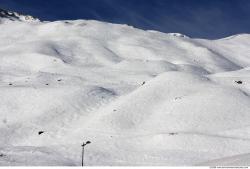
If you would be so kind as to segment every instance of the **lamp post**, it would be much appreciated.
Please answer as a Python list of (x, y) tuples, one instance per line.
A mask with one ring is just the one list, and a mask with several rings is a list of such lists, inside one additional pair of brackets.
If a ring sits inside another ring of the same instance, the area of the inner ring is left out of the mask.
[(84, 148), (86, 145), (91, 143), (92, 142), (88, 141), (85, 143), (83, 142), (82, 146), (81, 144), (82, 148), (82, 166), (84, 166)]

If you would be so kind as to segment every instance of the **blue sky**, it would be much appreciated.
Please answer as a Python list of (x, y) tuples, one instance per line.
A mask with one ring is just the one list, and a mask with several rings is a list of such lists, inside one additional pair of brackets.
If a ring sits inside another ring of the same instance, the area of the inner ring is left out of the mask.
[(52, 20), (85, 19), (94, 19), (109, 22), (127, 24), (138, 28), (156, 30), (163, 32), (176, 32), (184, 34), (191, 37), (200, 38), (216, 39), (240, 33), (250, 33), (250, 0), (0, 0), (0, 8), (19, 12), (32, 15), (44, 20)]

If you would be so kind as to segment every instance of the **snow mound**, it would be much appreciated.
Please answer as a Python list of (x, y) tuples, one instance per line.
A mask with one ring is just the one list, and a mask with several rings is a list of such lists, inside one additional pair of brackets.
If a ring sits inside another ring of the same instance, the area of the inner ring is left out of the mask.
[[(250, 110), (249, 103), (249, 97), (245, 95), (242, 91), (228, 87), (222, 87), (213, 83), (208, 79), (200, 76), (176, 72), (168, 72), (158, 76), (141, 87), (124, 97), (122, 97), (113, 103), (110, 109), (108, 109), (106, 114), (102, 109), (102, 116), (98, 128), (105, 125), (105, 129), (116, 130), (134, 130), (136, 129), (153, 133), (164, 132), (184, 132), (189, 131), (206, 133), (210, 133), (222, 130), (231, 129), (232, 126), (237, 127), (248, 125), (248, 120), (250, 116), (247, 110)], [(219, 99), (220, 103), (215, 104), (207, 101), (209, 100), (216, 100)], [(221, 103), (228, 103), (233, 107), (225, 107)], [(222, 121), (227, 120), (226, 124)], [(112, 109), (116, 109), (116, 111), (112, 111)], [(231, 117), (235, 117), (232, 120)], [(98, 120), (93, 121), (98, 122)]]
[(249, 85), (250, 55), (249, 49), (250, 35), (244, 34), (233, 38), (216, 40), (192, 39), (176, 33), (172, 34), (166, 34), (155, 31), (145, 31), (124, 25), (107, 23), (90, 20), (61, 21), (49, 22), (13, 22), (9, 20), (22, 21), (23, 15), (1, 11), (1, 18), (8, 21), (0, 24), (0, 62), (0, 165), (81, 165), (81, 143), (90, 139), (92, 143), (86, 147), (85, 165), (191, 165), (202, 164), (212, 160), (250, 153), (250, 129), (249, 125), (250, 115), (250, 89)]

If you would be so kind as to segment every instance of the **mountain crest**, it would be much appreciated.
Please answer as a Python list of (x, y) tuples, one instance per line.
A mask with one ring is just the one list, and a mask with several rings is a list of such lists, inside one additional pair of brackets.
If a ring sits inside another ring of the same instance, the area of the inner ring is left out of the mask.
[(32, 17), (34, 16), (27, 15), (23, 15), (16, 12), (13, 12), (5, 10), (0, 8), (0, 20), (5, 19), (13, 21), (29, 21), (27, 22), (34, 21), (39, 21), (39, 19)]

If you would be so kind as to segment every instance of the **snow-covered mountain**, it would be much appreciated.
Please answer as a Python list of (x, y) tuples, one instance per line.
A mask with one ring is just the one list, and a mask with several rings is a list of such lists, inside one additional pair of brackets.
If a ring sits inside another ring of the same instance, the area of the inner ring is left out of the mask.
[[(81, 165), (81, 143), (90, 139), (92, 143), (85, 148), (85, 165), (191, 165), (212, 164), (208, 162), (216, 160), (218, 165), (224, 164), (223, 159), (227, 160), (250, 152), (250, 50), (250, 35), (243, 34), (217, 40), (193, 39), (177, 33), (169, 34), (153, 31), (145, 31), (125, 25), (107, 23), (90, 20), (74, 20), (76, 21), (37, 22), (11, 21), (0, 24), (0, 139), (0, 165)], [(10, 17), (19, 15), (1, 12), (1, 17)], [(249, 165), (248, 154), (244, 158), (244, 165)]]
[(7, 11), (3, 9), (0, 8), (0, 21), (4, 21), (2, 20), (9, 21), (38, 21), (40, 20), (29, 15), (23, 15), (16, 12)]

